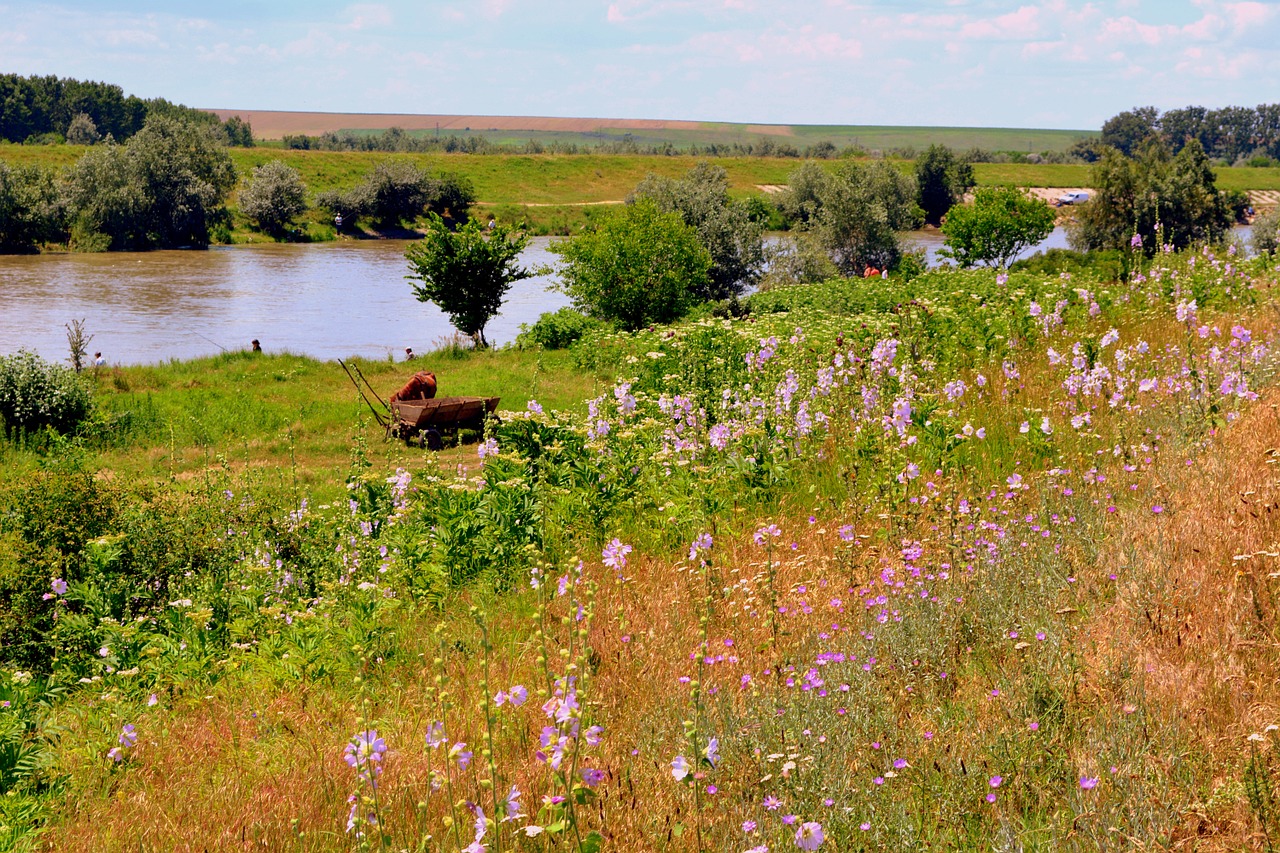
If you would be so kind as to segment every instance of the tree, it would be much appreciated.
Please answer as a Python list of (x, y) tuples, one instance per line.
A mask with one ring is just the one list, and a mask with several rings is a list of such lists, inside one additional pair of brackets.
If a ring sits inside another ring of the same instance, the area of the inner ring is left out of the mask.
[(1252, 246), (1256, 253), (1273, 253), (1280, 249), (1280, 207), (1274, 207), (1258, 216), (1253, 223)]
[(897, 264), (902, 254), (897, 232), (917, 227), (923, 215), (915, 202), (916, 191), (913, 179), (881, 160), (866, 164), (848, 163), (839, 167), (829, 180), (818, 186), (817, 208), (809, 226), (840, 272), (847, 276), (861, 274), (868, 267), (891, 269)]
[(65, 191), (73, 222), (73, 239), (81, 243), (117, 250), (125, 250), (208, 245), (212, 225), (226, 217), (224, 202), (236, 179), (234, 167), (224, 148), (211, 137), (209, 129), (162, 118), (153, 118), (123, 146), (110, 144), (92, 147), (71, 170)]
[(284, 236), (295, 217), (307, 211), (306, 188), (297, 170), (277, 159), (261, 166), (255, 167), (239, 197), (241, 211), (257, 224), (259, 229), (277, 238)]
[(1103, 144), (1113, 147), (1130, 156), (1137, 152), (1144, 142), (1158, 134), (1159, 128), (1159, 112), (1157, 108), (1150, 106), (1123, 112), (1113, 117), (1103, 124), (1101, 139)]
[(712, 259), (693, 228), (685, 224), (678, 213), (663, 213), (652, 199), (642, 198), (613, 212), (592, 230), (551, 247), (565, 261), (561, 271), (564, 290), (584, 313), (612, 322), (630, 331), (650, 324), (670, 322), (684, 315), (695, 301), (695, 294), (707, 289)]
[(398, 227), (406, 220), (414, 220), (426, 213), (434, 213), (449, 222), (460, 222), (468, 219), (470, 206), (474, 200), (474, 191), (468, 179), (446, 174), (433, 176), (408, 161), (380, 162), (357, 186), (345, 193), (333, 190), (323, 192), (316, 196), (316, 205), (342, 217), (346, 227), (352, 227), (358, 219), (368, 217), (380, 228)]
[(62, 223), (63, 213), (53, 173), (35, 166), (11, 167), (0, 160), (0, 254), (28, 253), (36, 251), (41, 243), (58, 241), (65, 235)]
[(97, 142), (101, 137), (92, 118), (87, 113), (79, 113), (72, 120), (67, 128), (65, 136), (68, 144), (79, 145), (91, 145)]
[(1041, 242), (1053, 231), (1056, 213), (1045, 202), (1028, 196), (1016, 187), (984, 187), (977, 190), (972, 204), (953, 207), (942, 225), (946, 248), (940, 253), (954, 259), (963, 267), (970, 267), (978, 263), (1005, 268), (1025, 249)]
[(474, 219), (454, 232), (437, 214), (430, 214), (426, 233), (421, 241), (413, 243), (406, 251), (406, 257), (413, 272), (407, 277), (420, 281), (411, 286), (420, 302), (433, 302), (448, 316), (455, 327), (464, 334), (475, 337), (481, 346), (487, 346), (483, 331), (488, 322), (500, 309), (504, 296), (514, 282), (532, 276), (532, 272), (517, 265), (517, 258), (528, 242), (526, 235), (497, 224), (486, 234)]
[(679, 213), (686, 224), (694, 228), (712, 259), (708, 288), (693, 295), (700, 300), (722, 300), (739, 295), (758, 280), (764, 260), (763, 229), (753, 218), (746, 204), (734, 201), (729, 195), (727, 174), (722, 167), (701, 161), (682, 179), (673, 179), (650, 174), (637, 187), (629, 199), (648, 198), (653, 200), (661, 211)]
[(1175, 156), (1161, 139), (1150, 139), (1135, 159), (1126, 158), (1117, 151), (1107, 151), (1093, 169), (1091, 183), (1095, 190), (1094, 198), (1079, 209), (1077, 221), (1070, 227), (1068, 235), (1073, 247), (1081, 250), (1128, 247), (1136, 232), (1148, 254), (1154, 253), (1161, 245), (1168, 244), (1180, 249), (1196, 243), (1219, 243), (1232, 222), (1221, 193), (1217, 190), (1211, 165), (1199, 141), (1192, 140)]
[(943, 217), (975, 184), (972, 166), (958, 158), (947, 146), (932, 144), (916, 162), (917, 203), (923, 211), (927, 223), (939, 225)]

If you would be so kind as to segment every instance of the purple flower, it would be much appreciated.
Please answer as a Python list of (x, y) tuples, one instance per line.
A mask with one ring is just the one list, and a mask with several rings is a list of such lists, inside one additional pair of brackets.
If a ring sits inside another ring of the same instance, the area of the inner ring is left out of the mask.
[(1082, 776), (1079, 781), (1080, 787), (1085, 790), (1091, 790), (1098, 784), (1099, 780), (1097, 777), (1092, 777)]
[(580, 774), (587, 787), (593, 788), (605, 779), (605, 773), (597, 768), (586, 767), (580, 770)]
[(798, 819), (796, 815), (790, 814), (782, 816), (781, 820), (784, 825), (794, 825)]
[(767, 795), (762, 802), (763, 807), (767, 810), (774, 811), (778, 810), (781, 806), (781, 801), (773, 795)]
[(137, 741), (137, 736), (135, 728), (132, 724), (125, 724), (118, 738), (118, 743), (125, 748), (129, 748), (135, 746)]
[(450, 748), (449, 757), (452, 759), (456, 759), (460, 770), (466, 770), (473, 756), (473, 752), (466, 749), (467, 744), (464, 742), (457, 742)]
[(753, 540), (757, 545), (761, 545), (765, 543), (769, 537), (777, 537), (781, 535), (781, 530), (774, 524), (760, 527), (753, 535)]
[(426, 737), (426, 742), (429, 747), (436, 748), (444, 744), (447, 740), (445, 733), (444, 723), (441, 720), (430, 723)]
[(584, 739), (587, 744), (591, 746), (595, 746), (599, 744), (604, 730), (600, 725), (593, 725), (586, 730), (584, 734)]
[(823, 829), (819, 823), (810, 821), (802, 824), (795, 833), (795, 844), (799, 849), (809, 851), (816, 850), (824, 841)]
[(755, 832), (758, 824), (753, 820), (745, 820), (742, 825), (742, 829), (744, 833), (750, 834)]
[(527, 404), (527, 410), (534, 414), (543, 414), (543, 407), (535, 400), (529, 400)]
[(718, 738), (712, 737), (704, 750), (704, 756), (714, 769), (719, 760), (718, 743)]
[(704, 550), (708, 550), (712, 547), (713, 541), (712, 536), (705, 532), (696, 536), (690, 548), (688, 560), (692, 561), (696, 559), (699, 552)]
[(509, 703), (518, 707), (528, 700), (528, 690), (523, 685), (516, 685), (511, 687), (507, 694)]
[(602, 551), (602, 560), (604, 565), (617, 571), (621, 571), (627, 564), (626, 555), (633, 550), (631, 546), (623, 543), (615, 537)]
[(688, 760), (679, 754), (671, 763), (671, 772), (676, 781), (681, 781), (687, 777), (691, 769)]
[(1002, 776), (997, 775), (990, 777), (989, 781), (989, 785), (993, 788), (998, 788), (1002, 784), (1003, 780)]
[(51, 588), (56, 595), (64, 595), (67, 591), (67, 585), (64, 579), (58, 578), (53, 578), (51, 581)]

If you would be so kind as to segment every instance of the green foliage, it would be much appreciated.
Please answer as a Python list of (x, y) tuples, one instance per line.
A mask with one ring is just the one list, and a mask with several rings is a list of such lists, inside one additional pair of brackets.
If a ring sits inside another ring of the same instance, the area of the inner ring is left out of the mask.
[(297, 171), (280, 160), (275, 160), (254, 169), (239, 197), (240, 210), (247, 216), (263, 231), (278, 238), (286, 234), (293, 220), (307, 210), (306, 187)]
[(978, 263), (1006, 268), (1021, 251), (1044, 240), (1053, 230), (1056, 218), (1053, 210), (1043, 201), (1026, 195), (1016, 187), (985, 187), (977, 190), (973, 204), (952, 208), (942, 226), (946, 247), (941, 254), (954, 259), (963, 267), (971, 267)]
[(416, 219), (426, 213), (436, 215), (450, 222), (467, 220), (475, 191), (467, 179), (448, 174), (432, 175), (410, 160), (379, 161), (357, 186), (346, 192), (327, 190), (316, 196), (316, 204), (343, 218), (345, 227), (352, 227), (358, 219), (369, 217), (378, 228), (392, 228)]
[(567, 349), (575, 343), (589, 330), (599, 326), (599, 322), (570, 307), (566, 307), (553, 312), (543, 313), (533, 325), (521, 324), (520, 331), (515, 340), (515, 346), (520, 349), (531, 349), (540, 348), (548, 350)]
[(420, 281), (412, 286), (418, 301), (435, 303), (462, 333), (476, 337), (481, 345), (485, 345), (484, 326), (500, 309), (504, 296), (514, 282), (534, 274), (516, 263), (528, 240), (527, 235), (497, 224), (486, 234), (476, 220), (470, 220), (455, 232), (437, 215), (431, 214), (424, 238), (406, 249), (406, 257), (413, 271), (409, 277)]
[(60, 240), (63, 234), (61, 205), (58, 191), (52, 171), (35, 166), (12, 167), (0, 160), (0, 254), (34, 252), (42, 243)]
[(610, 214), (595, 229), (552, 246), (552, 251), (560, 255), (564, 262), (561, 271), (565, 291), (583, 312), (632, 330), (654, 323), (667, 323), (684, 315), (696, 299), (695, 294), (707, 290), (712, 259), (693, 229), (676, 213), (663, 213), (651, 199), (642, 198)]
[(807, 214), (810, 228), (837, 268), (843, 275), (859, 275), (868, 267), (891, 269), (899, 262), (902, 252), (897, 232), (917, 227), (922, 215), (915, 202), (916, 192), (913, 179), (883, 161), (867, 163), (843, 163), (825, 180), (810, 170), (794, 175), (804, 188), (804, 197), (798, 192), (788, 205)]
[(231, 160), (206, 129), (160, 117), (152, 120), (124, 146), (112, 144), (92, 147), (70, 171), (67, 186), (67, 201), (73, 223), (73, 239), (82, 240), (98, 235), (113, 251), (209, 245), (212, 227), (226, 215), (223, 204), (236, 179)]
[(71, 433), (92, 413), (93, 403), (88, 387), (75, 372), (64, 366), (47, 362), (34, 353), (21, 350), (15, 354), (0, 357), (0, 417), (6, 431), (33, 432), (47, 427), (62, 433)]
[(1152, 139), (1145, 144), (1136, 159), (1130, 159), (1113, 150), (1107, 151), (1093, 169), (1092, 185), (1096, 191), (1092, 199), (1079, 209), (1077, 222), (1068, 230), (1072, 246), (1079, 249), (1127, 248), (1133, 235), (1138, 234), (1148, 256), (1167, 244), (1181, 249), (1194, 244), (1215, 244), (1222, 241), (1230, 224), (1230, 218), (1221, 193), (1216, 187), (1213, 170), (1200, 144), (1193, 140), (1174, 156), (1163, 142)]
[(97, 142), (101, 137), (92, 118), (85, 113), (79, 113), (72, 120), (66, 131), (66, 139), (68, 144), (75, 145), (91, 145)]
[(1122, 112), (1108, 120), (1102, 126), (1101, 142), (1127, 156), (1134, 156), (1146, 142), (1157, 137), (1159, 124), (1159, 110), (1154, 107), (1142, 107)]
[(959, 158), (948, 147), (932, 144), (916, 162), (915, 174), (917, 189), (917, 203), (924, 212), (926, 222), (935, 225), (940, 224), (943, 217), (976, 184), (972, 166)]
[(693, 294), (700, 300), (719, 300), (738, 295), (758, 280), (764, 260), (762, 226), (747, 204), (734, 201), (729, 194), (729, 182), (724, 167), (701, 162), (680, 180), (651, 174), (640, 183), (629, 199), (648, 198), (653, 200), (661, 211), (680, 213), (685, 223), (696, 230), (700, 240), (712, 258), (707, 287)]
[(1258, 215), (1253, 222), (1252, 241), (1252, 249), (1258, 253), (1272, 253), (1280, 249), (1280, 207), (1274, 207)]

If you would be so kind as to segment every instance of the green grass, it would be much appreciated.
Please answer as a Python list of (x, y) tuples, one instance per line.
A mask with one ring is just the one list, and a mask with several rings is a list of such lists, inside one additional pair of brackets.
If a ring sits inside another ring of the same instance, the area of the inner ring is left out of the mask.
[[(256, 355), (242, 351), (197, 360), (105, 370), (97, 375), (97, 397), (104, 424), (101, 441), (89, 443), (98, 465), (127, 481), (162, 475), (184, 481), (224, 459), (238, 470), (266, 467), (290, 471), (297, 467), (299, 483), (325, 490), (341, 484), (355, 439), (367, 443), (370, 456), (391, 468), (421, 464), (424, 454), (397, 441), (383, 442), (383, 432), (339, 365), (294, 355)], [(529, 399), (537, 399), (545, 408), (574, 410), (603, 387), (603, 379), (575, 367), (567, 353), (507, 350), (424, 355), (414, 362), (354, 361), (384, 400), (407, 380), (415, 369), (429, 369), (437, 374), (441, 396), (501, 396), (501, 409), (522, 411)], [(447, 448), (444, 455), (469, 464), (474, 458), (473, 446)], [(21, 464), (32, 460), (15, 458), (9, 461)]]

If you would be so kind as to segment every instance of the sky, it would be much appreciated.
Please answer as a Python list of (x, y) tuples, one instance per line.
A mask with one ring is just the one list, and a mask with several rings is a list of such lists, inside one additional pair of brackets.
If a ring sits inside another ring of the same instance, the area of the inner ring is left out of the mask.
[(1280, 3), (1215, 0), (1014, 0), (868, 0), (864, 2), (749, 0), (508, 0), (340, 2), (329, 0), (215, 0), (200, 4), (155, 0), (0, 2), (0, 73), (52, 75), (119, 84), (127, 93), (207, 108), (343, 112), (669, 119), (779, 124), (902, 125), (1096, 129), (1110, 116), (1136, 106), (1255, 106), (1280, 100)]

